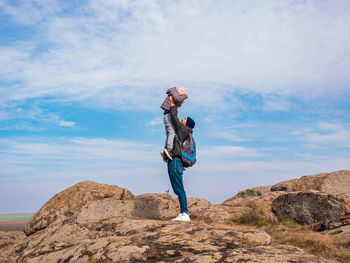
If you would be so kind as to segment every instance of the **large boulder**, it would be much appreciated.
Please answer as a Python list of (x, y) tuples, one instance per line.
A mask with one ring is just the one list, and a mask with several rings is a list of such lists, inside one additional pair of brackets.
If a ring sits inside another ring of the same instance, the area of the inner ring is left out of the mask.
[(97, 200), (89, 202), (79, 210), (75, 212), (74, 218), (80, 223), (95, 221), (118, 217), (135, 217), (164, 220), (175, 217), (179, 212), (179, 208), (178, 201), (167, 194), (145, 194), (136, 196), (132, 199), (126, 200), (121, 200), (109, 199)]
[(236, 195), (220, 204), (215, 205), (206, 209), (198, 209), (195, 213), (191, 213), (191, 217), (209, 223), (231, 223), (239, 218), (251, 218), (251, 220), (269, 222), (274, 223), (279, 221), (271, 209), (271, 204), (274, 199), (282, 193), (278, 192), (270, 192), (270, 186), (260, 186), (241, 191)]
[(280, 219), (291, 218), (301, 224), (308, 225), (312, 225), (314, 230), (324, 230), (338, 227), (347, 223), (346, 214), (343, 201), (332, 195), (317, 191), (307, 191), (303, 192), (294, 192), (280, 195), (272, 201), (272, 210)]
[[(165, 220), (173, 218), (177, 216), (180, 212), (180, 208), (179, 203), (177, 198), (173, 198), (168, 194), (143, 194), (135, 197), (134, 208), (132, 216), (151, 219)], [(210, 202), (204, 199), (196, 198), (189, 198), (187, 199), (189, 214), (191, 215), (202, 209), (206, 209), (212, 206)]]
[(155, 219), (166, 219), (171, 218), (177, 216), (179, 209), (178, 202), (168, 194), (142, 194), (144, 195), (139, 195), (135, 197), (134, 209), (133, 216), (144, 218)]
[(47, 202), (44, 205), (33, 217), (29, 224), (26, 226), (25, 231), (26, 235), (30, 235), (49, 226), (57, 220), (59, 220), (63, 223), (70, 219), (89, 203), (93, 201), (108, 200), (129, 200), (134, 198), (133, 194), (127, 189), (112, 185), (101, 184), (90, 181), (85, 181), (78, 183), (57, 194)]
[(323, 173), (312, 175), (304, 176), (299, 179), (294, 179), (282, 182), (279, 183), (271, 187), (271, 191), (280, 191), (291, 192), (300, 191), (315, 190), (323, 192), (334, 195), (340, 195), (345, 193), (350, 194), (350, 170), (343, 170), (330, 173)]
[[(177, 216), (180, 212), (180, 208), (179, 203), (177, 198), (173, 198), (168, 194), (143, 194), (135, 197), (134, 200), (134, 207), (133, 211), (132, 216), (151, 219), (165, 220), (173, 218)], [(196, 198), (188, 198), (187, 200), (189, 213), (190, 215), (195, 214), (198, 210), (207, 209), (213, 205), (210, 202), (204, 199)]]
[(259, 224), (264, 223), (275, 223), (290, 217), (300, 224), (310, 225), (316, 230), (322, 230), (335, 228), (343, 225), (350, 224), (350, 171), (344, 170), (336, 172), (312, 175), (279, 183), (271, 187), (270, 185), (251, 188), (241, 191), (233, 197), (228, 199), (222, 203), (211, 207), (207, 209), (197, 210), (192, 217), (210, 223), (214, 222), (225, 223), (229, 223), (233, 221), (247, 223)]
[[(25, 229), (26, 235), (30, 235), (53, 224), (63, 225), (71, 221), (75, 221), (81, 224), (88, 222), (108, 219), (118, 217), (137, 217), (151, 219), (166, 220), (176, 217), (180, 211), (178, 200), (172, 197), (168, 194), (144, 194), (135, 196), (127, 189), (116, 186), (96, 183), (89, 181), (84, 181), (70, 187), (51, 198), (34, 216)], [(206, 209), (212, 206), (207, 200), (196, 198), (189, 198), (188, 203), (189, 213), (202, 209)]]
[(316, 174), (314, 175), (304, 176), (299, 179), (295, 179), (281, 182), (271, 187), (271, 191), (281, 193), (272, 203), (272, 210), (279, 219), (290, 218), (301, 224), (310, 225), (316, 230), (322, 230), (335, 228), (343, 225), (350, 224), (350, 171), (347, 170), (337, 171), (337, 172)]
[(227, 204), (239, 198), (244, 198), (259, 197), (265, 194), (266, 194), (270, 193), (271, 185), (268, 185), (264, 186), (260, 186), (240, 191), (233, 197), (228, 199), (225, 201), (223, 202)]

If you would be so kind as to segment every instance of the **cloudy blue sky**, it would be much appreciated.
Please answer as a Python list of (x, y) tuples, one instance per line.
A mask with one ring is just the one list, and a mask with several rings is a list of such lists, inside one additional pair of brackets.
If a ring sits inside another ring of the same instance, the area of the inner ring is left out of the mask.
[(248, 187), (271, 184), (309, 174), (328, 172), (350, 168), (350, 1), (346, 0), (267, 0), (223, 1), (195, 0), (162, 1), (86, 0), (65, 1), (53, 0), (0, 0), (0, 213), (35, 212), (54, 194), (80, 181), (88, 180), (128, 187), (134, 194), (149, 193), (164, 193), (170, 186), (165, 166), (159, 155), (165, 139), (160, 106), (169, 87), (183, 85), (188, 89), (189, 97), (179, 112), (180, 117), (190, 116), (196, 121), (195, 136), (198, 147), (198, 163), (185, 172), (184, 179), (188, 196), (205, 198), (214, 203), (219, 203)]

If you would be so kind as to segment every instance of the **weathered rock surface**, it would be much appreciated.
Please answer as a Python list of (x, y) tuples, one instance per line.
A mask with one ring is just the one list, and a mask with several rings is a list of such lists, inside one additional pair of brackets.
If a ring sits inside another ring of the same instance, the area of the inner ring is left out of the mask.
[[(162, 220), (174, 218), (179, 214), (180, 210), (179, 203), (177, 199), (172, 197), (168, 194), (143, 194), (135, 197), (133, 202), (134, 204), (133, 209), (132, 216), (151, 219), (158, 219)], [(204, 199), (196, 198), (188, 198), (188, 209), (190, 214), (195, 214), (198, 210), (207, 209), (213, 205), (210, 202)]]
[(338, 172), (318, 174), (304, 177), (279, 183), (273, 186), (262, 186), (244, 190), (221, 204), (215, 205), (206, 209), (199, 209), (193, 214), (191, 214), (193, 218), (207, 222), (229, 223), (236, 218), (246, 218), (242, 221), (265, 221), (273, 223), (289, 218), (293, 219), (298, 223), (312, 226), (314, 230), (322, 230), (336, 228), (341, 226), (350, 224), (350, 171), (344, 170)]
[(334, 195), (340, 195), (346, 193), (350, 194), (350, 171), (346, 170), (339, 171), (330, 173), (324, 173), (312, 175), (304, 176), (299, 179), (294, 179), (282, 182), (279, 183), (271, 187), (271, 191), (284, 191), (289, 192), (300, 191), (315, 190), (323, 192)]
[(347, 223), (346, 216), (345, 218), (346, 213), (343, 208), (343, 201), (331, 195), (317, 191), (307, 191), (305, 192), (295, 192), (281, 195), (274, 199), (272, 203), (272, 211), (280, 218), (291, 218), (301, 224), (313, 225), (314, 230), (324, 230), (338, 227)]
[(350, 248), (350, 225), (345, 225), (347, 226), (343, 226), (336, 229), (328, 230), (323, 232), (324, 235), (334, 236), (337, 237), (337, 244), (347, 248)]
[(231, 223), (234, 218), (240, 217), (252, 214), (258, 219), (259, 219), (271, 222), (277, 222), (278, 219), (271, 209), (273, 200), (282, 193), (280, 192), (269, 192), (270, 186), (263, 186), (245, 190), (240, 192), (233, 197), (220, 204), (209, 207), (205, 209), (198, 209), (193, 213), (191, 213), (191, 217), (195, 219), (204, 221), (208, 223)]
[[(191, 197), (188, 201), (191, 217), (201, 221), (183, 222), (173, 222), (168, 219), (179, 214), (178, 200), (166, 194), (149, 194), (134, 196), (129, 190), (115, 186), (111, 186), (85, 181), (69, 188), (56, 195), (43, 206), (35, 215), (26, 229), (27, 236), (11, 247), (0, 249), (0, 262), (66, 262), (133, 262), (137, 261), (156, 262), (332, 262), (312, 255), (292, 246), (285, 246), (273, 244), (270, 236), (266, 232), (249, 227), (241, 227), (216, 224), (230, 219), (233, 215), (257, 209), (263, 213), (272, 214), (270, 204), (279, 193), (275, 192), (271, 193), (265, 189), (250, 191), (228, 200), (220, 205), (212, 206), (208, 201)], [(202, 221), (210, 221), (210, 224)]]
[(313, 175), (279, 183), (273, 186), (263, 186), (244, 190), (221, 204), (213, 205), (206, 200), (197, 198), (188, 198), (189, 213), (193, 221), (188, 223), (172, 222), (168, 219), (175, 217), (179, 212), (178, 200), (167, 194), (146, 194), (135, 196), (126, 188), (85, 181), (66, 189), (49, 200), (35, 215), (25, 229), (26, 237), (20, 236), (14, 241), (0, 238), (0, 262), (133, 262), (137, 261), (158, 262), (332, 262), (311, 255), (292, 246), (282, 246), (274, 244), (266, 232), (249, 227), (238, 228), (229, 225), (234, 218), (242, 217), (273, 222), (292, 217), (298, 223), (310, 225), (316, 230), (332, 229), (322, 233), (339, 237), (339, 244), (349, 248), (350, 224), (350, 171), (343, 171)]
[(263, 231), (255, 230), (240, 230), (227, 227), (217, 227), (203, 223), (197, 222), (184, 223), (167, 221), (120, 217), (81, 224), (73, 222), (62, 225), (57, 228), (52, 224), (46, 228), (33, 234), (15, 246), (10, 253), (7, 253), (7, 260), (2, 262), (88, 262), (133, 262), (137, 261), (152, 262), (332, 262), (311, 255), (301, 250), (291, 246), (272, 245), (270, 236)]
[[(35, 214), (30, 222), (25, 229), (26, 235), (31, 235), (37, 231), (45, 228), (54, 223), (61, 225), (71, 221), (76, 221), (79, 225), (87, 222), (107, 219), (115, 217), (138, 217), (152, 219), (170, 219), (177, 216), (180, 210), (178, 201), (167, 194), (146, 194), (135, 196), (128, 190), (120, 187), (97, 183), (89, 181), (84, 181), (66, 189), (53, 197)], [(188, 198), (188, 204), (189, 212), (194, 212), (199, 209), (205, 209), (212, 206), (207, 200), (196, 198)]]
[(60, 220), (62, 223), (71, 218), (73, 214), (82, 209), (88, 202), (106, 199), (111, 200), (127, 200), (133, 198), (133, 194), (127, 189), (116, 186), (104, 184), (100, 184), (90, 181), (85, 181), (72, 186), (57, 194), (52, 198), (35, 214), (30, 222), (25, 229), (25, 233), (28, 235), (35, 233), (37, 231), (45, 228), (57, 220)]
[(291, 218), (299, 223), (313, 226), (315, 230), (332, 229), (344, 225), (350, 224), (350, 171), (344, 170), (331, 173), (324, 173), (308, 176), (304, 176), (299, 179), (294, 179), (279, 183), (271, 187), (271, 191), (281, 193), (272, 203), (272, 210), (279, 219), (287, 218)]
[(19, 231), (0, 231), (0, 249), (10, 246), (16, 243), (20, 240), (22, 240), (25, 236), (25, 234), (23, 232)]
[(7, 258), (8, 259), (5, 253), (5, 251), (9, 251), (7, 250), (12, 247), (12, 246), (25, 239), (26, 235), (22, 232), (24, 231), (0, 231), (0, 262), (7, 262)]
[(271, 185), (266, 185), (268, 186), (261, 186), (243, 190), (239, 192), (233, 197), (225, 201), (224, 203), (229, 203), (234, 200), (240, 198), (254, 197), (258, 197), (268, 193), (270, 193)]
[(215, 205), (206, 209), (198, 209), (190, 215), (197, 220), (202, 220), (208, 223), (216, 222), (221, 223), (227, 223), (232, 222), (232, 219), (242, 217), (251, 218), (251, 220), (257, 220), (266, 221), (274, 223), (287, 218), (291, 218), (300, 224), (311, 225), (316, 230), (321, 230), (335, 228), (344, 225), (350, 224), (350, 171), (345, 170), (337, 172), (318, 174), (304, 177), (279, 183), (273, 186), (262, 186), (244, 190), (221, 204)]

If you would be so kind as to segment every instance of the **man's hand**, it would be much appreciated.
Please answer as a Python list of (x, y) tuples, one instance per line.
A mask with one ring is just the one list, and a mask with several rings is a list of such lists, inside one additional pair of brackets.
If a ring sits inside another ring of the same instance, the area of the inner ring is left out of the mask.
[(175, 104), (174, 100), (172, 96), (169, 96), (170, 104), (171, 106), (175, 106)]

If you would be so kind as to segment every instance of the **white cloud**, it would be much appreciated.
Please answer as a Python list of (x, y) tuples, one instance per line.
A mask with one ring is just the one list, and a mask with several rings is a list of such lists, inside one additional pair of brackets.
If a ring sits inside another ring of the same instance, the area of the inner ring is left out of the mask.
[[(73, 127), (77, 124), (72, 121), (68, 121), (62, 120), (58, 114), (54, 113), (38, 103), (29, 103), (31, 104), (19, 106), (17, 105), (13, 105), (6, 107), (0, 107), (0, 119), (3, 123), (2, 127), (0, 127), (0, 130), (22, 130), (29, 131), (27, 130), (38, 131), (44, 129), (46, 124), (53, 125), (57, 125), (65, 127)], [(8, 121), (8, 123), (4, 122)]]
[(211, 137), (216, 138), (224, 139), (229, 141), (240, 142), (245, 141), (247, 140), (243, 138), (238, 135), (238, 132), (232, 129), (228, 130), (216, 130), (215, 132), (209, 131), (208, 132), (207, 136)]
[[(6, 138), (0, 139), (0, 193), (6, 192), (10, 186), (22, 188), (24, 184), (32, 186), (25, 194), (20, 193), (15, 201), (11, 200), (13, 208), (22, 207), (21, 202), (36, 191), (38, 185), (51, 189), (47, 195), (40, 198), (41, 202), (31, 203), (30, 207), (40, 207), (46, 199), (57, 193), (57, 187), (53, 181), (62, 186), (61, 190), (77, 182), (85, 180), (91, 180), (102, 183), (114, 184), (131, 189), (133, 193), (162, 192), (171, 186), (167, 176), (166, 167), (159, 154), (159, 147), (149, 144), (135, 141), (119, 140), (110, 140), (99, 138), (64, 138), (60, 137), (50, 138)], [(12, 196), (9, 192), (8, 196)]]
[[(14, 140), (8, 139), (0, 139), (0, 144), (6, 149), (6, 153), (11, 156), (25, 156), (24, 160), (34, 160), (38, 161), (43, 160), (70, 160), (74, 161), (97, 160), (114, 160), (119, 162), (112, 162), (113, 166), (123, 164), (123, 166), (128, 165), (132, 168), (140, 156), (143, 156), (142, 161), (146, 162), (152, 160), (156, 159), (148, 153), (152, 152), (152, 145), (147, 144), (140, 142), (136, 142), (124, 140), (109, 140), (101, 138), (88, 139), (84, 138), (72, 138), (68, 139), (60, 138), (55, 138), (54, 140), (34, 139), (18, 138)], [(123, 162), (129, 160), (128, 164)], [(159, 154), (157, 151), (157, 158)]]
[[(271, 1), (220, 1), (220, 3), (208, 1), (147, 2), (139, 1), (91, 1), (82, 6), (71, 8), (69, 13), (65, 13), (65, 6), (60, 6), (55, 2), (22, 1), (17, 5), (6, 3), (0, 5), (5, 13), (15, 18), (16, 22), (32, 25), (36, 33), (26, 46), (23, 42), (1, 47), (1, 54), (8, 54), (1, 60), (2, 78), (22, 83), (2, 90), (0, 102), (44, 96), (59, 96), (76, 101), (94, 100), (94, 106), (117, 107), (132, 109), (155, 108), (161, 101), (165, 89), (174, 84), (184, 84), (192, 95), (192, 103), (198, 106), (203, 105), (215, 107), (222, 104), (231, 104), (224, 99), (228, 92), (238, 88), (265, 94), (276, 93), (282, 96), (290, 94), (302, 97), (324, 94), (332, 95), (341, 92), (348, 92), (350, 62), (349, 49), (350, 37), (347, 26), (350, 22), (349, 2), (344, 0), (295, 2), (269, 0)], [(281, 109), (281, 104), (271, 104), (268, 108)]]
[(158, 125), (163, 123), (163, 122), (162, 118), (156, 118), (152, 120), (150, 120), (147, 124), (146, 122), (146, 126), (153, 126)]
[(211, 159), (220, 160), (225, 160), (235, 158), (239, 158), (240, 159), (250, 157), (254, 157), (266, 155), (261, 152), (261, 149), (253, 149), (247, 148), (240, 146), (213, 146), (211, 147), (201, 147), (199, 151), (198, 150), (198, 155), (205, 160), (204, 163)]
[(67, 127), (71, 127), (75, 126), (76, 123), (74, 122), (61, 120), (59, 122), (60, 127), (61, 126)]
[(333, 123), (321, 122), (311, 129), (307, 129), (305, 133), (300, 133), (299, 139), (306, 142), (305, 146), (309, 148), (321, 148), (328, 147), (326, 148), (346, 147), (350, 147), (350, 140), (349, 142), (350, 134), (350, 129), (348, 123), (339, 124), (341, 123)]
[[(87, 179), (103, 183), (116, 184), (120, 186), (129, 188), (133, 193), (138, 194), (150, 192), (163, 192), (170, 187), (166, 166), (162, 161), (159, 154), (159, 146), (135, 141), (95, 138), (56, 138), (12, 138), (0, 139), (0, 193), (11, 185), (22, 185), (23, 180), (31, 184), (32, 188), (27, 191), (26, 195), (29, 195), (38, 188), (34, 187), (39, 184), (43, 187), (51, 187), (47, 194), (47, 198), (57, 193), (57, 186), (53, 188), (53, 182), (59, 182), (63, 189), (79, 181)], [(334, 155), (301, 155), (292, 161), (289, 157), (285, 160), (278, 149), (272, 148), (249, 148), (241, 146), (219, 146), (211, 147), (202, 145), (198, 150), (198, 162), (194, 167), (186, 170), (184, 174), (185, 186), (188, 196), (205, 198), (213, 202), (220, 202), (231, 197), (240, 190), (253, 186), (271, 184), (308, 174), (327, 172), (344, 169), (349, 169), (350, 156)], [(43, 203), (36, 203), (35, 206), (40, 207)], [(213, 191), (213, 189), (220, 189), (220, 191)], [(22, 201), (18, 197), (18, 202)]]
[(33, 1), (20, 0), (16, 3), (11, 3), (7, 0), (0, 2), (0, 6), (6, 14), (12, 16), (18, 23), (23, 24), (30, 25), (39, 22), (44, 19), (50, 18), (50, 16), (55, 15), (60, 9), (59, 4), (58, 6), (58, 1), (54, 0), (31, 0)]
[[(244, 115), (237, 116), (238, 112), (260, 110), (271, 112), (299, 111), (295, 101), (324, 96), (331, 101), (333, 97), (341, 95), (344, 100), (350, 93), (350, 36), (348, 26), (350, 22), (350, 2), (346, 0), (308, 1), (249, 0), (245, 1), (127, 1), (93, 0), (73, 5), (75, 1), (21, 0), (13, 2), (0, 0), (0, 15), (6, 15), (11, 36), (4, 34), (0, 49), (0, 110), (1, 130), (43, 129), (47, 125), (75, 127), (78, 123), (47, 108), (37, 100), (21, 101), (31, 98), (47, 97), (72, 105), (139, 111), (159, 111), (144, 125), (155, 129), (162, 121), (159, 107), (165, 96), (166, 88), (183, 85), (189, 90), (189, 98), (179, 114), (188, 113), (198, 122), (199, 162), (188, 173), (189, 193), (217, 200), (230, 197), (243, 187), (280, 181), (309, 173), (346, 169), (350, 163), (347, 150), (337, 151), (349, 146), (350, 124), (322, 122), (316, 125), (305, 124), (303, 129), (298, 127), (303, 120), (289, 123), (252, 118)], [(120, 186), (127, 186), (139, 193), (168, 188), (166, 169), (159, 156), (159, 146), (134, 141), (78, 138), (8, 138), (0, 140), (0, 181), (19, 182), (24, 178), (35, 181), (56, 181), (64, 178), (65, 183), (85, 179), (110, 182), (116, 180)], [(288, 148), (295, 138), (299, 139), (291, 149), (261, 148), (244, 147), (241, 145), (275, 145)], [(235, 146), (217, 146), (216, 138), (224, 143), (241, 143)], [(320, 149), (328, 148), (319, 156), (313, 153)], [(202, 145), (200, 140), (212, 143), (212, 147)], [(300, 143), (309, 146), (300, 149)], [(315, 102), (314, 108), (323, 107)], [(224, 189), (216, 194), (214, 189)], [(245, 95), (249, 96), (245, 105)], [(39, 125), (30, 128), (32, 123)]]
[(344, 124), (336, 123), (330, 123), (322, 121), (318, 123), (318, 127), (322, 130), (331, 131), (339, 131), (344, 130)]
[(292, 102), (280, 96), (268, 96), (264, 99), (263, 110), (266, 111), (270, 112), (283, 111), (289, 111), (296, 107), (295, 106)]

